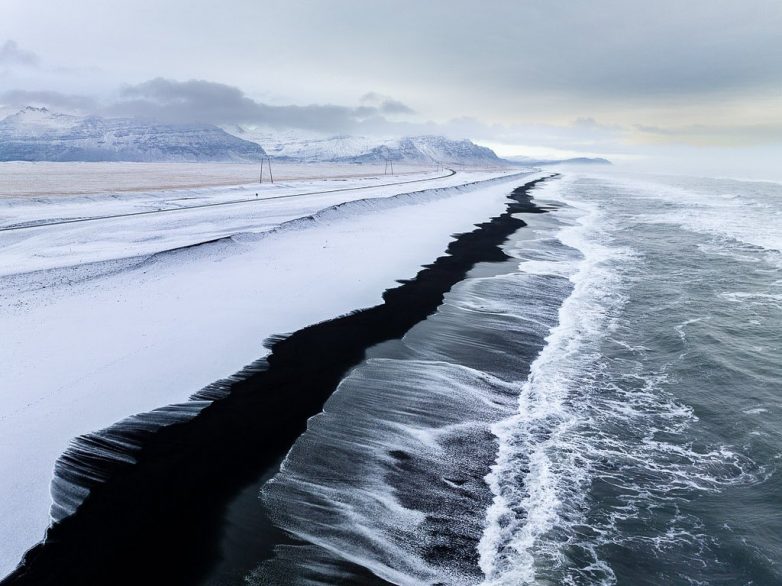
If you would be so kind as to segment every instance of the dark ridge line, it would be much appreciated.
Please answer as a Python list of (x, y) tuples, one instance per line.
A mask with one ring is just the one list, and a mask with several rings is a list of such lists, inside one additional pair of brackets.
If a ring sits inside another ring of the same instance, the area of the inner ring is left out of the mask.
[(284, 455), (306, 427), (307, 419), (318, 412), (349, 369), (364, 359), (366, 349), (386, 340), (401, 338), (410, 328), (436, 311), (447, 292), (479, 262), (502, 262), (509, 258), (500, 247), (510, 235), (527, 224), (513, 214), (545, 212), (531, 201), (530, 190), (547, 176), (514, 189), (506, 211), (450, 242), (445, 255), (424, 266), (415, 277), (384, 293), (382, 304), (267, 340), (272, 353), (230, 378), (216, 382), (193, 396), (195, 400), (131, 418), (103, 431), (78, 438), (57, 465), (52, 497), (63, 506), (89, 492), (74, 514), (61, 517), (48, 529), (44, 541), (27, 552), (16, 570), (1, 583), (5, 585), (191, 584), (198, 582), (219, 559), (219, 539), (223, 513), (232, 498)]

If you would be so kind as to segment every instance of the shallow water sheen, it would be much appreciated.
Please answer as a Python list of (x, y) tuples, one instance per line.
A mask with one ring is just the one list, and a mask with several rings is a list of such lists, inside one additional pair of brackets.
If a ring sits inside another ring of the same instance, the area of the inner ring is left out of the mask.
[(343, 382), (288, 455), (279, 474), (261, 491), (274, 522), (303, 543), (281, 547), (249, 577), (258, 583), (366, 583), (354, 567), (399, 584), (782, 584), (782, 486), (778, 472), (782, 443), (780, 392), (782, 385), (781, 185), (718, 180), (570, 175), (535, 189), (536, 202), (556, 206), (551, 214), (523, 217), (531, 225), (518, 231), (504, 247), (513, 260), (478, 267), (448, 295), (439, 311), (398, 341), (379, 345)]

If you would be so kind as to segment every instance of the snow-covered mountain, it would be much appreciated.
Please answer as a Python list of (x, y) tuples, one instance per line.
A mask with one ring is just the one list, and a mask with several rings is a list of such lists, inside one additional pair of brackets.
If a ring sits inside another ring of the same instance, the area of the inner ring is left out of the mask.
[(272, 157), (287, 160), (307, 162), (375, 163), (387, 160), (417, 164), (452, 163), (471, 165), (501, 165), (506, 164), (491, 149), (477, 145), (468, 140), (454, 140), (439, 136), (419, 136), (382, 139), (342, 135), (330, 136), (303, 133), (298, 131), (269, 131), (233, 126), (224, 129), (231, 134), (257, 143)]
[(612, 165), (610, 160), (600, 157), (579, 157), (563, 159), (540, 159), (524, 156), (509, 156), (506, 160), (526, 166), (568, 165)]
[(240, 139), (215, 126), (167, 124), (124, 118), (104, 118), (96, 116), (75, 116), (52, 112), (45, 108), (26, 107), (0, 121), (0, 161), (20, 160), (25, 161), (257, 161), (264, 153), (257, 143)]
[(475, 144), (469, 140), (454, 140), (439, 136), (419, 136), (383, 139), (340, 135), (327, 136), (297, 131), (266, 131), (235, 126), (222, 128), (201, 124), (166, 124), (137, 119), (69, 115), (29, 106), (20, 111), (0, 120), (0, 161), (257, 161), (265, 154), (278, 159), (300, 162), (377, 163), (388, 161), (427, 165), (440, 163), (480, 166), (499, 166), (507, 164), (490, 149)]

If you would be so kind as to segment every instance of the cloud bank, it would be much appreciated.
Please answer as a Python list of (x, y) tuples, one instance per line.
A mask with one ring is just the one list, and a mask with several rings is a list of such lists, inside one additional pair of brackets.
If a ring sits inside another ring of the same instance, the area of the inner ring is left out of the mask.
[(369, 3), (356, 0), (304, 1), (190, 0), (54, 3), (49, 0), (3, 0), (3, 17), (0, 21), (0, 109), (31, 102), (59, 109), (180, 122), (257, 125), (331, 133), (390, 135), (436, 133), (522, 147), (537, 146), (590, 154), (648, 153), (665, 144), (711, 147), (782, 144), (782, 5), (779, 0), (591, 0), (498, 0), (480, 5), (470, 0), (398, 0), (392, 3)]
[(40, 60), (39, 56), (34, 52), (20, 48), (17, 42), (13, 40), (8, 40), (0, 46), (0, 66), (17, 66), (38, 67)]
[(170, 79), (156, 78), (139, 84), (122, 87), (118, 98), (103, 109), (110, 115), (152, 118), (163, 121), (181, 123), (197, 122), (217, 124), (252, 124), (275, 128), (294, 128), (327, 132), (351, 132), (370, 121), (384, 122), (388, 116), (413, 113), (412, 109), (401, 102), (374, 93), (366, 94), (361, 100), (361, 105), (354, 107), (335, 105), (270, 105), (251, 99), (239, 87), (203, 80), (178, 81)]

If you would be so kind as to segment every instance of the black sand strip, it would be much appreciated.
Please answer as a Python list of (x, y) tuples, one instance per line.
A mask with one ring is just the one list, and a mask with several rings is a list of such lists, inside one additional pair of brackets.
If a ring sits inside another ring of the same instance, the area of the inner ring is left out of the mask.
[(49, 528), (45, 541), (28, 552), (19, 568), (1, 583), (8, 585), (58, 585), (193, 584), (206, 575), (219, 556), (219, 536), (226, 504), (282, 457), (306, 427), (307, 418), (319, 412), (344, 375), (364, 358), (366, 349), (381, 342), (398, 338), (437, 309), (447, 292), (479, 262), (504, 261), (508, 258), (500, 247), (507, 238), (526, 223), (512, 214), (543, 212), (530, 201), (529, 190), (543, 178), (513, 190), (507, 211), (457, 238), (449, 246), (446, 254), (421, 270), (415, 278), (386, 291), (380, 305), (299, 330), (289, 336), (269, 341), (271, 352), (266, 361), (223, 383), (225, 392), (216, 393), (215, 401), (189, 420), (160, 428), (120, 426), (114, 436), (111, 428), (90, 441), (115, 453), (126, 445), (135, 463), (116, 457), (102, 459), (99, 453), (73, 453), (61, 472), (70, 475), (66, 482), (88, 488), (90, 493), (75, 513), (62, 519)]

